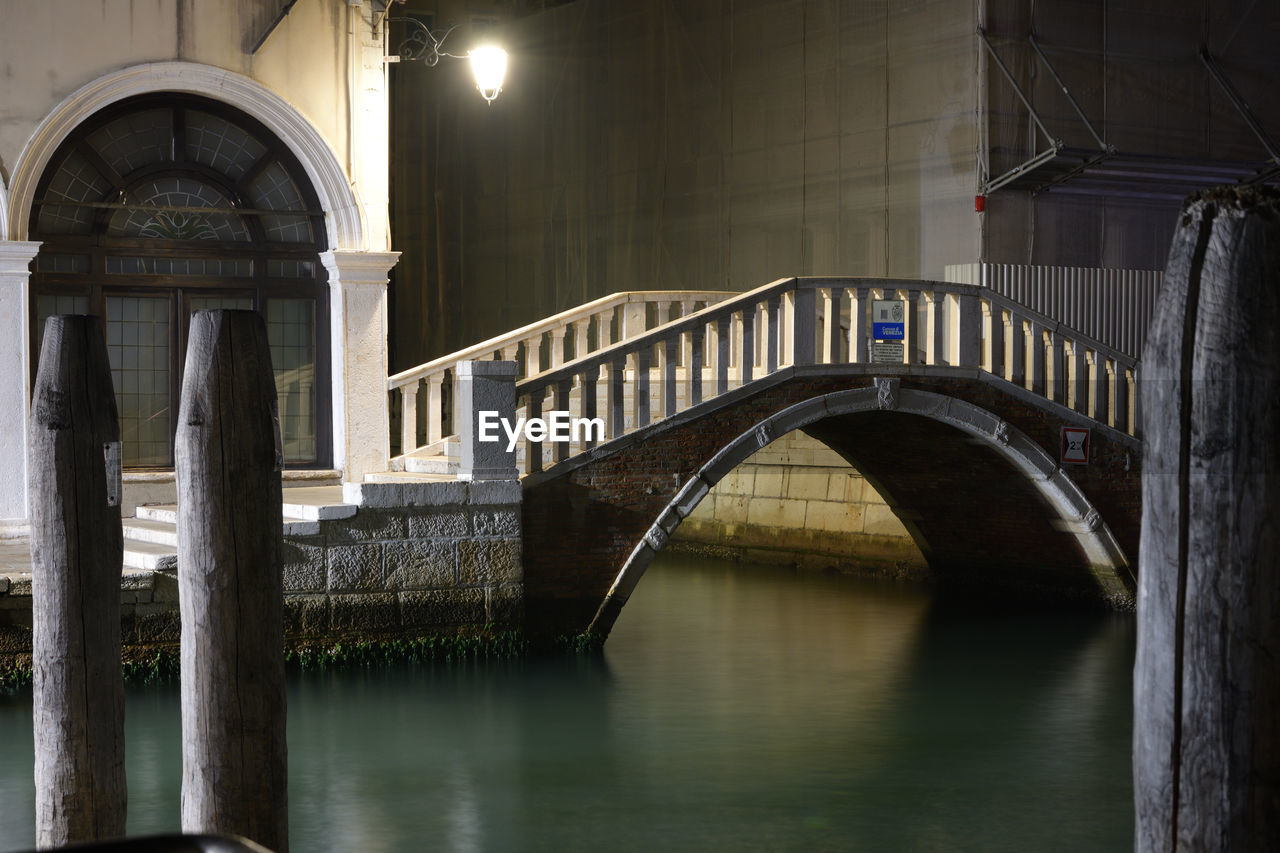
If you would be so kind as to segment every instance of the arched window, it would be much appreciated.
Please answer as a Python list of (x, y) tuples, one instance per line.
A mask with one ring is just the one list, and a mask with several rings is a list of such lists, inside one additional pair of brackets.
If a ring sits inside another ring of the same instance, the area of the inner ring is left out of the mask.
[(303, 170), (289, 150), (256, 120), (220, 102), (187, 95), (159, 94), (127, 99), (93, 116), (62, 143), (37, 187), (30, 225), (31, 239), (42, 241), (31, 282), (32, 339), (37, 353), (45, 317), (59, 313), (93, 313), (104, 317), (120, 419), (124, 461), (130, 467), (170, 468), (188, 321), (192, 311), (209, 308), (251, 308), (266, 318), (278, 393), (286, 464), (296, 468), (331, 465), (328, 329), (326, 275), (317, 255), (326, 246), (323, 213)]

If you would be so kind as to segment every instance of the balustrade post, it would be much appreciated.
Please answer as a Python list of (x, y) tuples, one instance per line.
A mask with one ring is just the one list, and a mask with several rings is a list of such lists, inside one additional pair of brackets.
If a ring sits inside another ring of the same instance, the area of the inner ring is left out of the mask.
[(517, 362), (518, 350), (518, 341), (500, 349), (501, 359), (505, 361)]
[(550, 342), (551, 346), (550, 357), (550, 368), (554, 369), (565, 363), (564, 352), (564, 346), (566, 334), (568, 330), (565, 326), (550, 331)]
[[(688, 370), (691, 364), (691, 357), (692, 337), (687, 335), (682, 337), (682, 341), (681, 364)], [(681, 317), (688, 317), (693, 311), (694, 302), (686, 300), (680, 302), (681, 310)]]
[(608, 375), (606, 389), (607, 410), (609, 438), (614, 439), (622, 436), (625, 431), (624, 387), (626, 367), (625, 360), (621, 358), (616, 358), (608, 363)]
[(841, 332), (841, 319), (844, 288), (836, 286), (832, 286), (823, 291), (823, 306), (825, 318), (825, 326), (823, 332), (823, 344), (822, 359), (824, 363), (833, 364), (841, 362), (841, 344), (843, 336)]
[(975, 294), (964, 293), (957, 296), (956, 303), (956, 316), (952, 334), (956, 342), (953, 348), (956, 355), (955, 363), (960, 366), (969, 367), (979, 366), (983, 363), (982, 342), (982, 309), (979, 297)]
[(703, 353), (705, 329), (700, 323), (689, 332), (690, 344), (690, 362), (688, 369), (689, 392), (688, 396), (690, 408), (702, 402), (702, 389)]
[(706, 326), (706, 343), (704, 353), (704, 366), (714, 368), (716, 364), (719, 345), (719, 339), (718, 328), (715, 320), (710, 320)]
[(795, 365), (804, 365), (813, 364), (815, 359), (816, 317), (816, 294), (813, 288), (803, 286), (797, 282), (789, 300), (791, 314), (789, 332), (790, 364)]
[(779, 329), (779, 316), (781, 312), (782, 300), (780, 295), (774, 295), (767, 300), (767, 327), (768, 331), (765, 358), (766, 374), (772, 374), (778, 370), (780, 360), (779, 355), (780, 344)]
[(729, 329), (731, 316), (725, 315), (716, 319), (714, 326), (716, 333), (716, 395), (724, 394), (728, 389), (730, 342)]
[(740, 313), (735, 313), (730, 316), (729, 331), (730, 348), (729, 357), (729, 364), (731, 375), (734, 367), (738, 368), (737, 372), (738, 384), (741, 385), (741, 342), (742, 338), (741, 317)]
[[(560, 412), (568, 412), (570, 408), (570, 400), (572, 384), (572, 378), (566, 378), (557, 381), (554, 393), (554, 410)], [(554, 442), (553, 458), (556, 463), (566, 461), (570, 454), (570, 440)]]
[(1087, 362), (1086, 349), (1084, 345), (1074, 340), (1071, 344), (1072, 386), (1072, 395), (1071, 408), (1076, 411), (1087, 415), (1089, 411), (1089, 363)]
[(853, 363), (865, 363), (869, 360), (868, 349), (868, 334), (867, 319), (870, 308), (870, 290), (866, 287), (858, 287), (851, 297), (851, 319), (849, 331), (849, 361)]
[[(620, 342), (633, 339), (643, 334), (646, 328), (646, 302), (628, 302), (623, 305), (619, 338)], [(636, 373), (638, 379), (639, 368), (636, 354), (632, 353), (627, 356), (627, 362), (630, 369)]]
[(678, 358), (679, 342), (679, 335), (675, 335), (666, 337), (659, 345), (661, 372), (661, 386), (662, 408), (664, 417), (671, 417), (678, 411), (677, 399), (676, 363)]
[(631, 340), (643, 334), (646, 329), (646, 302), (629, 302), (624, 304), (622, 314), (622, 327), (619, 337), (619, 341)]
[(1064, 340), (1062, 335), (1059, 331), (1055, 330), (1048, 333), (1049, 337), (1049, 368), (1052, 384), (1048, 395), (1051, 400), (1066, 405), (1067, 385), (1065, 374)]
[(1105, 417), (1099, 419), (1106, 424), (1115, 426), (1119, 418), (1117, 404), (1119, 393), (1115, 360), (1107, 359), (1103, 361), (1105, 372), (1105, 386), (1106, 392), (1105, 397), (1107, 409)]
[(1115, 399), (1112, 422), (1115, 428), (1127, 433), (1131, 433), (1130, 420), (1130, 401), (1129, 372), (1120, 364), (1116, 362), (1114, 375)]
[(757, 306), (753, 306), (742, 309), (741, 316), (741, 336), (740, 341), (742, 350), (739, 362), (740, 366), (740, 384), (745, 384), (753, 380), (756, 355), (755, 344)]
[[(597, 395), (597, 385), (599, 373), (599, 368), (590, 368), (579, 375), (580, 390), (579, 409), (580, 417), (588, 421), (593, 420), (597, 417), (598, 404)], [(595, 446), (594, 431), (589, 429), (583, 444), (583, 449), (588, 449)]]
[(787, 366), (792, 364), (792, 342), (794, 335), (793, 323), (794, 319), (794, 291), (786, 291), (781, 294), (778, 312), (778, 330), (779, 334), (778, 359), (779, 366)]
[(636, 365), (633, 402), (634, 422), (637, 429), (648, 425), (650, 421), (650, 378), (649, 371), (650, 367), (651, 351), (650, 347), (645, 346), (638, 349), (634, 357)]
[(409, 384), (401, 387), (401, 419), (402, 423), (401, 454), (406, 455), (411, 453), (417, 449), (417, 395), (419, 388), (419, 381), (415, 380)]
[(933, 365), (940, 365), (946, 361), (944, 346), (944, 307), (946, 294), (938, 291), (926, 291), (924, 297), (926, 302), (925, 311), (927, 320), (926, 341), (926, 364)]
[[(543, 445), (541, 441), (534, 441), (530, 439), (525, 441), (526, 473), (536, 473), (543, 470)], [(525, 409), (528, 422), (542, 417), (543, 399), (546, 392), (546, 388), (538, 388), (528, 394)]]
[(1094, 393), (1094, 410), (1092, 414), (1093, 418), (1103, 423), (1109, 423), (1109, 405), (1110, 401), (1109, 374), (1106, 358), (1101, 352), (1094, 353), (1093, 378), (1095, 384)]
[(1031, 377), (1031, 391), (1042, 396), (1046, 396), (1045, 357), (1045, 327), (1034, 320), (1031, 324), (1030, 345), (1030, 354), (1031, 362), (1029, 366)]
[(923, 334), (923, 330), (919, 328), (919, 296), (921, 292), (919, 289), (903, 289), (895, 292), (895, 297), (904, 299), (906, 303), (904, 315), (906, 324), (903, 356), (905, 365), (916, 363), (917, 355), (921, 349), (920, 345)]
[(596, 315), (598, 349), (603, 349), (609, 346), (612, 342), (612, 326), (615, 310), (611, 308)]
[(984, 335), (986, 340), (983, 367), (991, 373), (1005, 379), (1005, 325), (1002, 312), (998, 306), (988, 301), (982, 300), (982, 319), (984, 326)]
[[(428, 377), (426, 381), (428, 394), (427, 399), (427, 444), (433, 444), (441, 440), (443, 433), (443, 396), (442, 392), (444, 375), (440, 373)], [(514, 358), (510, 361), (514, 364)]]
[(1008, 352), (1007, 361), (1009, 368), (1008, 380), (1015, 385), (1022, 388), (1026, 388), (1026, 371), (1025, 367), (1026, 349), (1025, 333), (1023, 320), (1010, 309), (1005, 327)]
[(767, 302), (756, 304), (754, 316), (754, 323), (755, 337), (753, 341), (755, 357), (754, 368), (765, 369), (766, 365), (768, 346), (768, 339), (767, 335), (769, 307)]
[(542, 335), (540, 334), (524, 341), (525, 353), (525, 370), (524, 377), (529, 378), (535, 376), (541, 372), (541, 351)]

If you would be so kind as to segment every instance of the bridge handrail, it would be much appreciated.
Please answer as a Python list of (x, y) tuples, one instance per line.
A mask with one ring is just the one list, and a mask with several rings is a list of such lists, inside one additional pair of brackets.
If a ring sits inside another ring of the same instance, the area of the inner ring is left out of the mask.
[[(794, 289), (820, 290), (834, 283), (863, 282), (868, 289), (885, 289), (894, 285), (893, 290), (975, 296), (1012, 313), (1025, 322), (1037, 325), (1047, 334), (1063, 334), (1083, 347), (1129, 369), (1137, 367), (1139, 360), (1094, 338), (1077, 332), (1048, 316), (1029, 308), (984, 286), (916, 279), (792, 277), (777, 280), (761, 287), (708, 306), (692, 314), (653, 328), (640, 335), (611, 345), (526, 378), (517, 384), (518, 394), (527, 391), (533, 383), (545, 386), (594, 366), (603, 367), (643, 347), (654, 345), (673, 335), (682, 334), (719, 317), (739, 313), (743, 304), (758, 303), (776, 294), (782, 294)], [(849, 284), (840, 284), (847, 290)]]
[[(516, 361), (523, 350), (522, 368), (526, 376), (542, 371), (542, 350), (545, 337), (550, 339), (549, 358), (551, 368), (563, 363), (565, 337), (572, 331), (575, 357), (591, 348), (589, 330), (595, 330), (595, 347), (608, 346), (616, 323), (618, 339), (625, 341), (644, 329), (649, 306), (655, 306), (660, 324), (662, 309), (678, 304), (687, 315), (696, 303), (713, 303), (737, 295), (732, 291), (697, 290), (693, 291), (632, 291), (616, 292), (395, 374), (387, 379), (387, 392), (400, 393), (402, 430), (401, 453), (406, 454), (418, 448), (416, 397), (422, 383), (428, 388), (427, 444), (434, 443), (444, 437), (442, 386), (459, 362), (472, 359), (487, 360), (495, 356)], [(614, 316), (621, 307), (621, 317)]]
[[(678, 412), (678, 387), (686, 389), (685, 406), (701, 403), (705, 370), (711, 370), (715, 395), (728, 391), (733, 372), (739, 386), (791, 363), (869, 363), (869, 328), (872, 298), (905, 298), (917, 310), (907, 312), (903, 363), (976, 367), (1136, 437), (1140, 418), (1132, 388), (1139, 370), (1138, 360), (982, 286), (912, 279), (801, 277), (780, 279), (526, 378), (517, 384), (517, 396), (529, 417), (540, 417), (544, 399), (551, 394), (555, 410), (567, 410), (576, 385), (580, 417), (596, 417), (598, 374), (606, 371), (607, 439), (650, 423), (652, 354), (657, 350), (660, 418)], [(545, 447), (532, 441), (526, 448), (527, 471), (541, 471)], [(849, 293), (851, 322), (846, 329), (837, 321), (845, 294)], [(634, 392), (630, 428), (624, 404), (628, 372)], [(569, 457), (569, 446), (562, 442), (554, 445), (555, 462)], [(709, 336), (716, 340), (703, 363), (703, 348)]]

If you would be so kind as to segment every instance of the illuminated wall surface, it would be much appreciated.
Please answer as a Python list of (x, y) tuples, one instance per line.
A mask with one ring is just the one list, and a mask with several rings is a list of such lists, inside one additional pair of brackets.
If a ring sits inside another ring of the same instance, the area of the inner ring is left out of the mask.
[(794, 273), (940, 277), (946, 264), (976, 262), (1163, 269), (1178, 202), (1129, 191), (1104, 197), (1005, 189), (992, 195), (982, 215), (973, 210), (986, 170), (995, 176), (1033, 154), (1035, 128), (975, 34), (983, 26), (1053, 133), (1070, 147), (1095, 144), (1025, 40), (1032, 30), (1103, 139), (1130, 154), (1263, 161), (1266, 152), (1196, 58), (1200, 43), (1208, 45), (1262, 122), (1280, 130), (1280, 104), (1269, 80), (1280, 74), (1275, 16), (1246, 2), (1078, 3), (822, 0), (700, 0), (679, 3), (578, 1), (498, 26), (512, 57), (504, 93), (489, 107), (478, 98), (461, 64), (392, 69), (392, 210), (395, 247), (404, 253), (394, 273), (392, 365), (398, 369), (615, 290), (721, 288), (743, 290)]

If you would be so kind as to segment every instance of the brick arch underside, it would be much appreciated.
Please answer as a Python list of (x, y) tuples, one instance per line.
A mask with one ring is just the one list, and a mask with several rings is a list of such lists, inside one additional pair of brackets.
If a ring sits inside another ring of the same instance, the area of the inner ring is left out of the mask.
[[(649, 429), (613, 452), (557, 468), (526, 481), (523, 511), (526, 632), (534, 641), (591, 632), (603, 639), (627, 596), (610, 594), (639, 547), (648, 541), (657, 552), (666, 541), (653, 541), (655, 521), (670, 511), (700, 471), (742, 437), (784, 410), (829, 394), (870, 388), (871, 375), (828, 378), (792, 378), (705, 415)], [(897, 411), (865, 411), (810, 420), (802, 429), (842, 455), (871, 480), (912, 533), (941, 584), (1022, 595), (1093, 601), (1105, 598), (1078, 537), (1063, 529), (1058, 515), (1027, 476), (987, 443), (937, 420)], [(1135, 565), (1140, 517), (1140, 464), (1133, 444), (1094, 430), (1093, 465), (1063, 472), (1107, 523), (1121, 552)], [(988, 383), (970, 379), (902, 377), (901, 387), (962, 399), (1004, 421), (1043, 451), (1056, 457), (1059, 426), (1080, 424), (1069, 412), (1058, 416)], [(610, 613), (601, 605), (617, 596)]]
[(804, 430), (846, 459), (869, 480), (912, 534), (940, 588), (992, 588), (1030, 598), (1096, 600), (1100, 590), (1077, 537), (1057, 523), (1058, 515), (1034, 484), (989, 445), (978, 441), (952, 426), (914, 414), (880, 411), (836, 416), (811, 425)]

